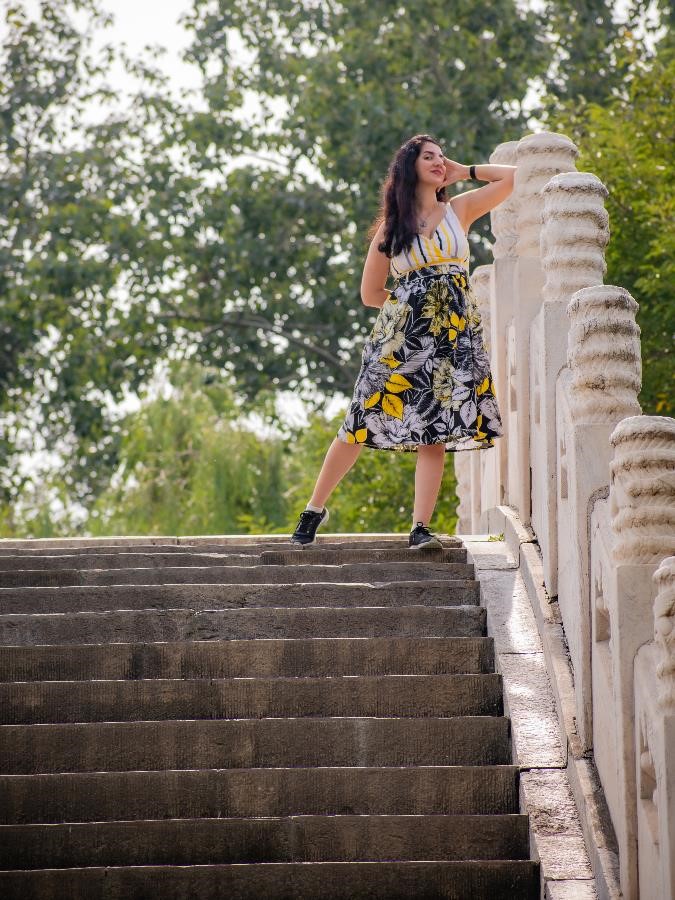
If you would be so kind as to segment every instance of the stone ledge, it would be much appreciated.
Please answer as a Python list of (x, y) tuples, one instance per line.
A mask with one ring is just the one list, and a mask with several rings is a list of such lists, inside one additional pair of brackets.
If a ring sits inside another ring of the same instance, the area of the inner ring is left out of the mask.
[[(215, 543), (226, 545), (231, 544), (288, 543), (289, 535), (284, 533), (257, 534), (243, 533), (245, 534), (203, 535), (124, 535), (39, 538), (0, 538), (0, 549), (63, 548), (76, 548), (82, 546), (130, 546), (135, 544), (156, 545), (193, 545)], [(316, 540), (319, 544), (335, 540), (366, 541), (384, 539), (395, 541), (407, 540), (409, 532), (401, 533), (390, 532), (380, 533), (339, 533), (322, 531)]]
[(519, 565), (519, 572), (525, 585), (540, 637), (543, 654), (557, 712), (558, 728), (566, 754), (567, 778), (579, 816), (585, 844), (595, 878), (591, 883), (582, 877), (557, 881), (542, 868), (542, 878), (546, 879), (544, 896), (553, 900), (589, 899), (596, 896), (602, 900), (618, 900), (622, 896), (620, 888), (618, 850), (606, 803), (593, 760), (583, 756), (576, 728), (573, 675), (557, 602), (550, 599), (544, 587), (542, 563), (537, 541), (531, 529), (521, 523), (516, 510), (505, 505), (487, 511), (486, 516), (490, 531), (502, 533)]
[[(572, 899), (576, 887), (582, 888), (584, 900), (596, 898), (592, 865), (585, 847), (583, 833), (566, 769), (567, 746), (560, 732), (557, 706), (548, 673), (537, 621), (522, 571), (515, 566), (521, 545), (507, 544), (506, 540), (489, 542), (483, 535), (460, 535), (467, 550), (467, 559), (474, 564), (479, 580), (482, 605), (486, 608), (489, 635), (494, 639), (495, 669), (502, 677), (505, 714), (511, 722), (512, 762), (520, 769), (520, 809), (528, 813), (531, 856), (540, 863), (541, 898)], [(510, 531), (516, 537), (524, 536), (515, 528)], [(557, 888), (564, 883), (566, 894)]]
[(497, 506), (487, 511), (485, 515), (487, 519), (487, 528), (490, 533), (503, 533), (506, 542), (514, 558), (518, 561), (520, 553), (520, 545), (532, 542), (536, 540), (533, 530), (522, 523), (517, 515), (516, 510), (508, 506)]

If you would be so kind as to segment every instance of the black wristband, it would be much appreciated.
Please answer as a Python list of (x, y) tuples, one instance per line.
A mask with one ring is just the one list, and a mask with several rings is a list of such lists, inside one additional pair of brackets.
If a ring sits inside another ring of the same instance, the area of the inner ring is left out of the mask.
[(471, 164), (470, 169), (470, 178), (473, 180), (479, 180), (476, 177), (475, 170), (476, 166)]

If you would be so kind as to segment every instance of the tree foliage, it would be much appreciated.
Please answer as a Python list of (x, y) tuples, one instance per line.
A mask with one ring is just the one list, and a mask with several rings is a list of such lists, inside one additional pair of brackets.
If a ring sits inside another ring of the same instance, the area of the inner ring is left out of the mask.
[[(551, 52), (540, 36), (538, 15), (519, 11), (512, 0), (501, 0), (489, 6), (437, 0), (394, 5), (378, 0), (372, 3), (269, 0), (252, 6), (247, 0), (196, 0), (188, 23), (194, 34), (190, 57), (203, 69), (208, 110), (186, 120), (181, 142), (191, 149), (190, 162), (199, 172), (224, 174), (223, 190), (208, 195), (208, 221), (214, 223), (204, 246), (203, 265), (181, 310), (182, 322), (202, 325), (198, 351), (203, 363), (227, 365), (249, 398), (265, 384), (299, 390), (309, 380), (309, 401), (316, 390), (351, 392), (369, 317), (360, 300), (360, 282), (368, 229), (378, 210), (378, 191), (393, 152), (402, 141), (419, 130), (436, 132), (448, 155), (461, 161), (486, 159), (499, 142), (522, 136), (527, 122), (520, 105), (530, 77), (544, 66)], [(488, 258), (480, 239), (490, 235), (487, 218), (474, 231), (474, 263)], [(259, 98), (261, 116), (242, 119), (240, 106), (251, 91)], [(246, 153), (243, 164), (226, 172), (230, 158)], [(249, 57), (241, 61), (235, 51), (235, 34)], [(283, 163), (271, 168), (265, 160), (279, 154)], [(227, 339), (227, 360), (219, 347)]]
[[(173, 268), (164, 233), (171, 228), (172, 214), (190, 179), (166, 181), (165, 174), (169, 162), (166, 136), (172, 111), (161, 76), (148, 65), (128, 61), (142, 85), (123, 113), (112, 112), (102, 120), (98, 108), (112, 104), (118, 95), (105, 81), (113, 63), (125, 55), (108, 46), (93, 54), (93, 36), (110, 23), (95, 0), (43, 1), (32, 16), (24, 3), (10, 3), (5, 10), (5, 38), (1, 49), (0, 120), (0, 392), (3, 418), (2, 453), (5, 465), (14, 451), (61, 446), (72, 493), (86, 498), (108, 477), (118, 446), (107, 409), (147, 381), (154, 364), (172, 344), (172, 333), (156, 317)], [(15, 473), (3, 466), (3, 495), (8, 501), (22, 488)]]
[(175, 364), (171, 368), (170, 381), (173, 388), (171, 395), (157, 397), (126, 417), (123, 423), (118, 467), (109, 486), (96, 500), (84, 529), (93, 535), (122, 534), (219, 534), (247, 531), (251, 523), (267, 527), (284, 526), (287, 516), (284, 475), (287, 449), (282, 439), (261, 436), (238, 421), (243, 411), (230, 386), (210, 379), (200, 366)]
[(606, 252), (607, 271), (604, 282), (625, 287), (639, 304), (637, 320), (641, 330), (642, 384), (639, 400), (645, 414), (673, 415), (675, 411), (675, 367), (673, 357), (673, 341), (675, 337), (675, 230), (675, 168), (673, 164), (675, 145), (675, 47), (667, 39), (654, 55), (646, 58), (643, 44), (634, 41), (631, 31), (623, 32), (623, 43), (617, 50), (625, 76), (621, 89), (601, 104), (588, 101), (563, 104), (556, 112), (555, 129), (569, 135), (580, 149), (577, 169), (594, 172), (608, 188), (607, 205), (611, 236)]
[[(172, 382), (177, 386), (172, 397), (156, 399), (128, 417), (123, 427), (119, 467), (109, 488), (99, 497), (83, 529), (92, 534), (174, 534), (291, 533), (310, 496), (324, 455), (337, 430), (343, 413), (328, 421), (319, 411), (304, 425), (277, 436), (260, 434), (261, 424), (240, 422), (246, 407), (237, 402), (231, 388), (210, 380), (198, 366), (173, 366)], [(329, 500), (331, 532), (408, 531), (411, 525), (416, 454), (370, 452), (366, 448)], [(452, 454), (446, 454), (446, 468), (433, 521), (436, 530), (455, 533), (457, 502)]]
[[(261, 422), (243, 422), (246, 409), (236, 398), (231, 387), (212, 379), (197, 365), (174, 364), (169, 378), (174, 388), (170, 396), (154, 398), (126, 417), (121, 425), (120, 464), (106, 490), (98, 498), (78, 531), (86, 535), (161, 534), (291, 533), (312, 492), (314, 481), (325, 452), (337, 430), (342, 413), (329, 422), (318, 412), (306, 424), (279, 435), (263, 434)], [(416, 454), (383, 453), (365, 450), (329, 500), (331, 531), (408, 531), (411, 526)], [(438, 531), (455, 532), (457, 499), (451, 454), (446, 454), (447, 463), (433, 524)]]
[[(274, 392), (290, 388), (320, 409), (327, 394), (350, 392), (372, 316), (358, 296), (367, 232), (379, 205), (378, 189), (395, 146), (412, 133), (431, 130), (441, 140), (447, 155), (462, 162), (486, 160), (497, 145), (530, 131), (523, 100), (534, 78), (545, 90), (534, 115), (577, 141), (586, 167), (610, 187), (609, 281), (626, 286), (638, 300), (645, 352), (643, 403), (647, 411), (666, 411), (672, 316), (667, 301), (673, 258), (666, 218), (672, 214), (672, 67), (664, 54), (649, 60), (642, 43), (626, 54), (626, 35), (645, 10), (644, 0), (629, 3), (628, 31), (613, 22), (606, 0), (578, 3), (550, 0), (539, 13), (510, 0), (480, 6), (464, 0), (427, 0), (400, 4), (298, 0), (195, 0), (185, 20), (193, 36), (188, 56), (202, 71), (203, 88), (197, 105), (174, 99), (149, 50), (140, 61), (109, 45), (95, 52), (93, 38), (110, 24), (98, 0), (4, 0), (5, 28), (0, 64), (0, 529), (18, 528), (17, 500), (27, 496), (34, 527), (54, 528), (44, 503), (47, 490), (92, 508), (129, 445), (115, 408), (129, 394), (141, 393), (159, 361), (184, 355), (209, 370), (252, 409), (267, 403)], [(58, 452), (55, 477), (29, 474), (21, 464), (22, 454), (38, 449)], [(472, 265), (489, 261), (490, 231), (487, 215), (472, 230)], [(121, 63), (136, 76), (136, 89), (123, 98), (109, 81), (113, 65)], [(660, 0), (661, 19), (672, 18), (672, 8)], [(235, 522), (254, 514), (236, 505)], [(300, 442), (323, 428), (318, 418)], [(337, 522), (353, 521), (336, 509)]]

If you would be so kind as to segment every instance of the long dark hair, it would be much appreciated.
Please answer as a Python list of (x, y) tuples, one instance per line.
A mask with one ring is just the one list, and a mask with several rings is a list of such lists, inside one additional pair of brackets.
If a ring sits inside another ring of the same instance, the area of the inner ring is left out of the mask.
[[(415, 189), (418, 181), (415, 164), (425, 142), (431, 142), (441, 147), (439, 140), (430, 134), (416, 134), (405, 142), (395, 153), (388, 168), (387, 175), (380, 189), (380, 209), (368, 232), (367, 241), (371, 241), (383, 219), (385, 224), (383, 241), (376, 248), (391, 258), (410, 246), (417, 232), (417, 216), (415, 206)], [(447, 201), (445, 186), (436, 191), (436, 198), (440, 201)]]

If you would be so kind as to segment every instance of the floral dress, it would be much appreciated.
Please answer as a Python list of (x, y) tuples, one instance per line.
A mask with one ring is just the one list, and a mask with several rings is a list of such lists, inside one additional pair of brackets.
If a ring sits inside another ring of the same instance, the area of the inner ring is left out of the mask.
[(483, 342), (481, 318), (468, 275), (469, 251), (467, 238), (449, 202), (445, 214), (431, 238), (418, 233), (411, 246), (392, 259), (390, 269), (395, 278), (395, 286), (379, 312), (362, 352), (362, 360), (349, 409), (336, 435), (341, 441), (386, 450), (416, 451), (420, 444), (444, 444), (446, 452), (489, 448), (503, 432), (488, 355)]

